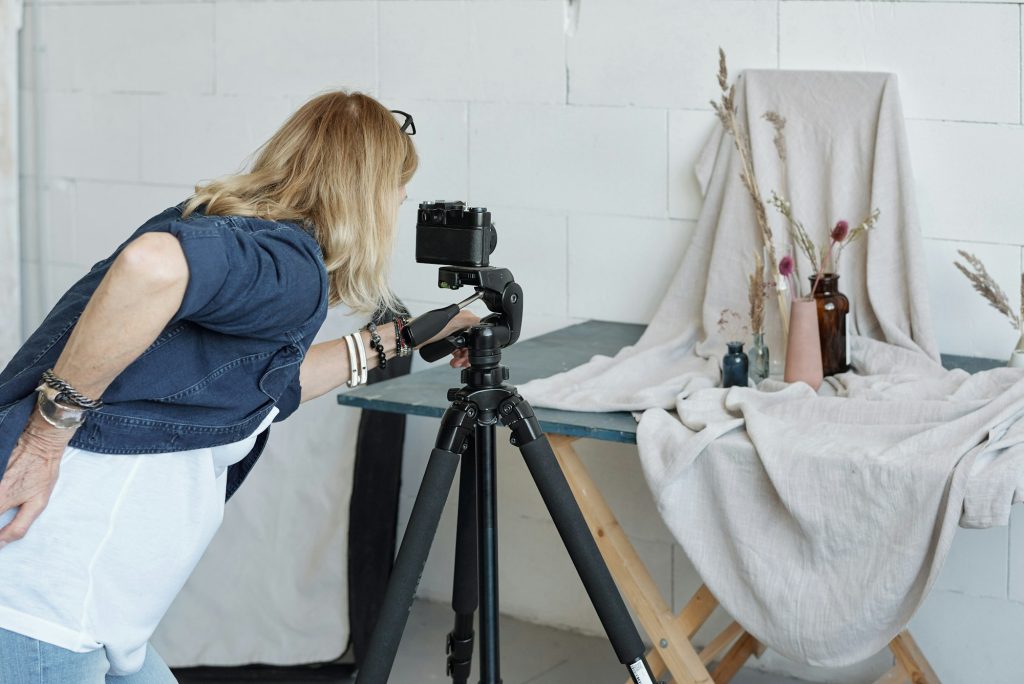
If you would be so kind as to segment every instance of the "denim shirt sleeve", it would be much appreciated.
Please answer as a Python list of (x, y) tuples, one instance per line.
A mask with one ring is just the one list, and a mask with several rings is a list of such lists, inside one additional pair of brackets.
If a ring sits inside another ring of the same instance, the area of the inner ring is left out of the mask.
[(311, 319), (317, 312), (327, 275), (318, 249), (310, 239), (289, 227), (251, 231), (236, 227), (229, 221), (205, 222), (201, 223), (178, 221), (169, 224), (167, 230), (179, 239), (188, 264), (189, 280), (181, 306), (171, 323), (185, 319), (224, 334), (278, 339)]

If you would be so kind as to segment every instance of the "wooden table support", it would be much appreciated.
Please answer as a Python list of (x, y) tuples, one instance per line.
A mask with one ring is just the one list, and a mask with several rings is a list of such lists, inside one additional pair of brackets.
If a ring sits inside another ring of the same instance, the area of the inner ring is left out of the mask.
[[(662, 597), (653, 579), (573, 447), (577, 438), (549, 433), (551, 446), (604, 559), (626, 602), (633, 610), (653, 647), (647, 654), (648, 662), (659, 681), (681, 684), (726, 684), (738, 672), (751, 656), (760, 656), (766, 648), (734, 621), (699, 652), (693, 647), (692, 638), (719, 605), (705, 585), (701, 587), (678, 615), (673, 612), (669, 601)], [(874, 684), (942, 684), (907, 630), (903, 631), (889, 644), (897, 663)]]

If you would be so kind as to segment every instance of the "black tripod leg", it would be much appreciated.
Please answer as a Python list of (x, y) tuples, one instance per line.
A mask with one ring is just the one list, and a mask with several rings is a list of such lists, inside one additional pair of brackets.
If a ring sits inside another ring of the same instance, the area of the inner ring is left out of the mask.
[(460, 478), (457, 533), (452, 606), (456, 615), (454, 629), (448, 634), (447, 647), (447, 672), (454, 684), (466, 684), (470, 675), (474, 643), (474, 614), (478, 605), (477, 563), (476, 457), (472, 446), (462, 455)]
[(381, 611), (371, 637), (365, 659), (357, 674), (356, 684), (384, 684), (388, 680), (411, 607), (436, 530), (459, 463), (459, 455), (475, 424), (476, 408), (454, 403), (443, 416), (436, 447), (432, 450), (422, 482), (418, 492), (387, 589)]
[(501, 404), (499, 412), (502, 422), (510, 427), (513, 433), (511, 440), (513, 445), (518, 446), (590, 598), (620, 662), (627, 666), (635, 684), (652, 684), (656, 681), (644, 657), (644, 646), (587, 525), (547, 439), (541, 430), (530, 406), (521, 396), (514, 395)]
[(477, 475), (478, 539), (480, 614), (480, 684), (501, 684), (499, 655), (497, 529), (495, 423), (477, 424), (475, 436), (478, 471)]

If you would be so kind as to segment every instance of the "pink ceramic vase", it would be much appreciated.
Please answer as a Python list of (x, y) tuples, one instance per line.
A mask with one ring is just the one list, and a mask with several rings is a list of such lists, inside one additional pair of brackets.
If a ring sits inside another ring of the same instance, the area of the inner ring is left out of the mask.
[(817, 391), (823, 381), (823, 370), (818, 323), (818, 314), (816, 301), (811, 297), (793, 300), (790, 313), (790, 324), (784, 378), (786, 382), (804, 382)]

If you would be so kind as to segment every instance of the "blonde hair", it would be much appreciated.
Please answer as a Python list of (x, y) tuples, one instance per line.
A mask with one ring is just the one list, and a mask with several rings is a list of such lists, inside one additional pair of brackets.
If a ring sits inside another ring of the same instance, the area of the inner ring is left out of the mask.
[(195, 194), (188, 200), (182, 215), (186, 217), (202, 204), (206, 214), (255, 216), (266, 219), (299, 222), (310, 228), (321, 248), (329, 279), (329, 305), (343, 303), (358, 314), (398, 308), (398, 303), (389, 286), (389, 263), (396, 231), (399, 189), (411, 179), (419, 163), (415, 148), (391, 112), (370, 96), (357, 92), (332, 91), (315, 97), (300, 107), (260, 149), (250, 171), (195, 185)]

